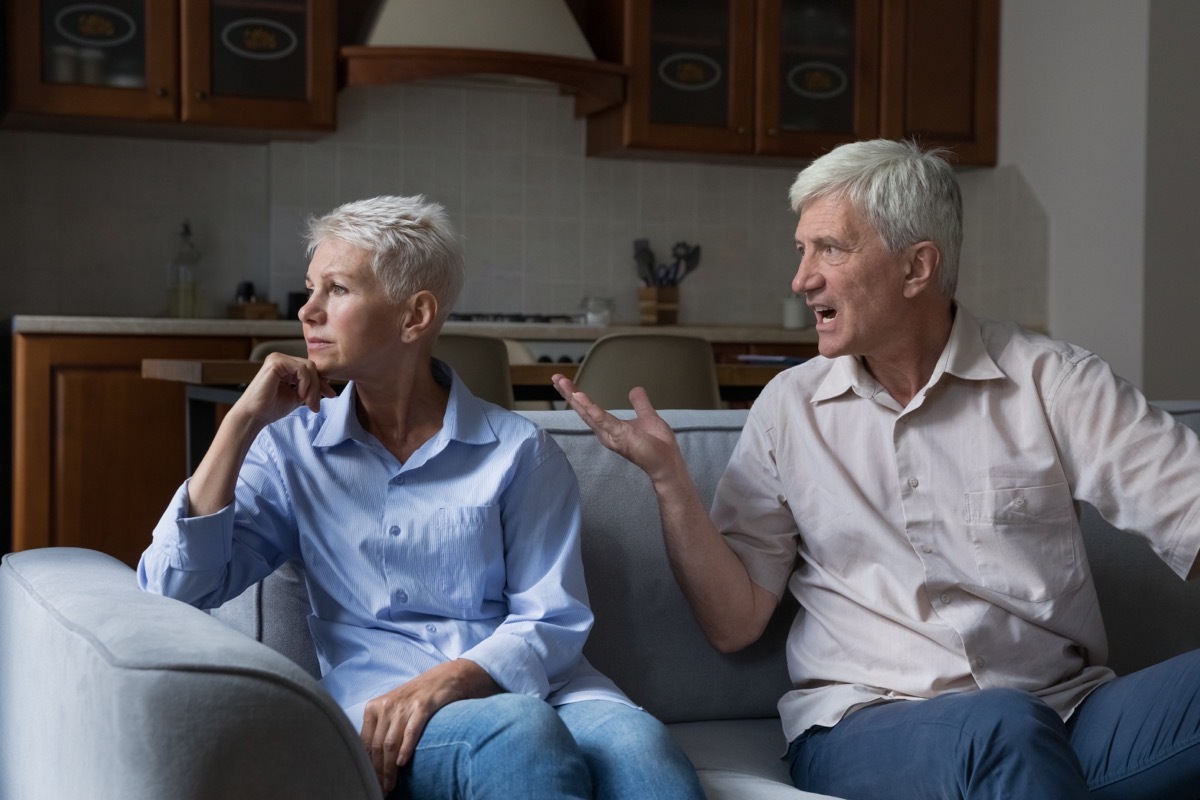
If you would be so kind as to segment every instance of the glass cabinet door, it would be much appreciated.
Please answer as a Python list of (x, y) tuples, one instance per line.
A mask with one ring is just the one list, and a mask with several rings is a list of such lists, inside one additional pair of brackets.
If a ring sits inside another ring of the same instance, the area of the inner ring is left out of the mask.
[(260, 127), (295, 126), (332, 127), (336, 60), (336, 15), (333, 0), (184, 0), (183, 43), (185, 53), (183, 73), (183, 120)]
[(669, 147), (682, 150), (749, 151), (752, 146), (753, 98), (753, 34), (754, 0), (651, 0), (647, 3), (631, 3), (632, 30), (641, 32), (635, 39), (632, 61), (643, 73), (629, 83), (629, 103), (639, 111), (631, 121), (633, 144)]
[(761, 57), (759, 62), (760, 102), (756, 123), (759, 152), (815, 155), (837, 143), (874, 135), (878, 122), (879, 0), (762, 0), (759, 22)]
[(23, 111), (147, 119), (168, 119), (176, 117), (177, 66), (175, 57), (177, 16), (175, 4), (146, 0), (105, 0), (101, 2), (80, 2), (76, 0), (24, 0), (11, 6), (10, 52), (14, 111)]

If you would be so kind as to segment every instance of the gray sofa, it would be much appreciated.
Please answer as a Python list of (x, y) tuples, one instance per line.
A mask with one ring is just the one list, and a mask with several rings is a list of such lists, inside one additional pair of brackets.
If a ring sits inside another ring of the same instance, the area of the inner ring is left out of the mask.
[[(379, 798), (378, 788), (355, 731), (313, 678), (315, 662), (305, 623), (307, 608), (302, 579), (288, 568), (211, 615), (138, 590), (130, 568), (97, 552), (59, 547), (7, 555), (0, 570), (0, 798), (314, 798)], [(667, 723), (695, 761), (710, 799), (815, 797), (788, 786), (775, 700), (789, 687), (781, 648), (795, 605), (784, 604), (760, 643), (736, 655), (720, 655), (707, 646), (670, 574), (663, 552), (656, 506), (644, 476), (602, 448), (571, 412), (527, 412), (563, 445), (584, 487), (584, 560), (597, 621), (586, 654), (636, 700)], [(1112, 530), (1090, 510), (1084, 509), (1086, 543), (1111, 640), (1111, 664), (1121, 673), (1200, 645), (1200, 588), (1180, 581), (1139, 541)], [(703, 494), (709, 498), (745, 418), (740, 411), (667, 412)], [(1187, 425), (1200, 428), (1200, 403), (1169, 405)]]

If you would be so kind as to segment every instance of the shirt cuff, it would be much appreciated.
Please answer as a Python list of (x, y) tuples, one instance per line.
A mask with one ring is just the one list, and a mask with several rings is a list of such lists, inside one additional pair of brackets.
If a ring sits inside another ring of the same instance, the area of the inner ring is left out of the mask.
[(188, 518), (188, 480), (176, 492), (155, 529), (153, 536), (155, 545), (163, 550), (172, 568), (187, 571), (199, 571), (223, 568), (231, 560), (233, 524), (233, 504), (228, 505), (214, 514)]
[(538, 697), (545, 700), (549, 695), (550, 687), (543, 660), (533, 647), (518, 636), (505, 633), (502, 626), (488, 638), (462, 654), (463, 658), (473, 661), (483, 669), (507, 692)]

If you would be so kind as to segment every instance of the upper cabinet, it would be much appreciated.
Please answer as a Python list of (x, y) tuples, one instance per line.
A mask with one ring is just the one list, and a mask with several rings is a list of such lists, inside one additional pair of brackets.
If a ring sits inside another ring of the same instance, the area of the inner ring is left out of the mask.
[(999, 0), (883, 0), (883, 15), (880, 110), (881, 135), (890, 138), (912, 138), (952, 149), (959, 163), (969, 165), (995, 165), (997, 158), (999, 34)]
[(334, 127), (335, 111), (337, 29), (335, 0), (109, 0), (85, 3), (72, 0), (25, 0), (9, 3), (9, 109), (21, 114), (142, 121), (169, 121), (231, 127), (330, 130)]
[(910, 138), (954, 148), (958, 164), (995, 163), (998, 0), (601, 0), (589, 4), (589, 31), (598, 57), (623, 63), (629, 71), (626, 102), (588, 118), (588, 152), (592, 155), (746, 155), (808, 160), (845, 141), (881, 136)]

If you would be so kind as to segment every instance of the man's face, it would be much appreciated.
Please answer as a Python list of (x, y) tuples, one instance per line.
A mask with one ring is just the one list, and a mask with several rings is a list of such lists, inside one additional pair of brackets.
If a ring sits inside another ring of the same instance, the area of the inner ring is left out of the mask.
[(793, 292), (804, 294), (815, 317), (821, 355), (828, 357), (852, 355), (868, 358), (879, 357), (894, 348), (903, 332), (905, 256), (890, 254), (879, 235), (847, 200), (836, 194), (810, 201), (803, 209), (796, 229), (795, 240), (800, 263), (792, 284)]

